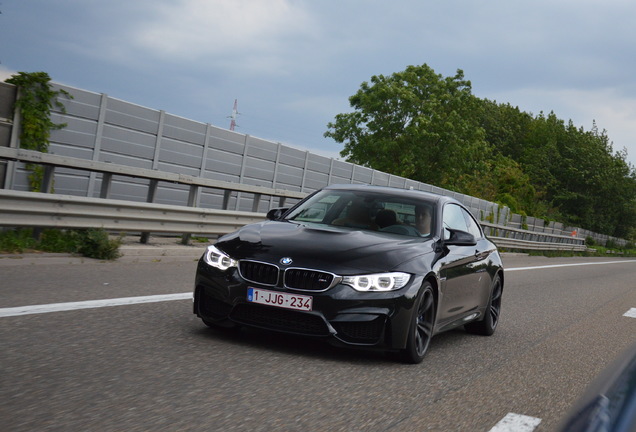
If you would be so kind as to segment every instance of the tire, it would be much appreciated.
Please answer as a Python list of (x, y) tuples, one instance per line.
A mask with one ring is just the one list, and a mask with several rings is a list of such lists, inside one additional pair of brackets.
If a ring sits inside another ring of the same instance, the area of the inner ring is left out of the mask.
[(487, 308), (484, 316), (481, 320), (472, 322), (465, 325), (465, 329), (470, 333), (480, 335), (491, 336), (495, 331), (499, 321), (501, 310), (502, 291), (503, 287), (499, 275), (496, 275), (493, 281), (492, 286), (491, 293)]
[(402, 360), (408, 363), (414, 364), (421, 363), (427, 352), (433, 335), (435, 316), (435, 303), (432, 285), (428, 281), (424, 283), (415, 304), (408, 335), (406, 347), (400, 352)]

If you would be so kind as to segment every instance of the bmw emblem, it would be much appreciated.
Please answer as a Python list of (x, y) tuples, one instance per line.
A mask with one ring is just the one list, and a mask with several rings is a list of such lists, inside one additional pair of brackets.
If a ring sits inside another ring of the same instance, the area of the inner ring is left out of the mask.
[(293, 261), (292, 258), (288, 257), (283, 257), (280, 261), (281, 264), (286, 266), (292, 264)]

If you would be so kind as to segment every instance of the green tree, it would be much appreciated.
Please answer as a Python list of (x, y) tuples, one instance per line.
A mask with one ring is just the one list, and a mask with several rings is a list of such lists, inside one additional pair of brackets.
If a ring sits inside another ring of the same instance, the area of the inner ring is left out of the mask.
[[(546, 116), (542, 113), (535, 117), (506, 105), (501, 105), (488, 101), (483, 101), (481, 109), (481, 125), (485, 130), (487, 139), (499, 153), (514, 160), (518, 165), (518, 181), (506, 197), (504, 190), (514, 177), (503, 178), (492, 175), (484, 180), (493, 182), (492, 189), (499, 190), (497, 199), (516, 209), (535, 216), (558, 220), (598, 232), (618, 236), (628, 235), (636, 219), (634, 200), (636, 196), (633, 168), (626, 163), (626, 153), (613, 153), (612, 146), (605, 132), (599, 132), (595, 124), (590, 131), (575, 127), (571, 120), (567, 124), (552, 112)], [(527, 182), (536, 190), (534, 204), (522, 197), (528, 193), (520, 193)], [(495, 165), (493, 172), (513, 172), (504, 168), (507, 162), (502, 158)]]
[(442, 77), (425, 64), (386, 76), (373, 76), (369, 82), (363, 82), (356, 94), (349, 98), (352, 112), (337, 115), (324, 134), (345, 145), (341, 155), (349, 161), (390, 173), (505, 204), (515, 212), (560, 221), (594, 231), (619, 237), (634, 235), (636, 222), (636, 175), (624, 152), (614, 153), (607, 135), (594, 126), (590, 132), (561, 120), (553, 112), (534, 116), (509, 105), (474, 97), (471, 93), (471, 85), (460, 70), (452, 77)]
[(353, 112), (336, 115), (334, 122), (330, 122), (325, 136), (345, 145), (341, 153), (348, 161), (416, 180), (460, 191), (478, 175), (486, 170), (490, 149), (484, 138), (484, 131), (479, 125), (475, 114), (478, 101), (471, 93), (471, 83), (465, 79), (462, 71), (458, 70), (454, 77), (444, 77), (425, 64), (421, 66), (409, 66), (403, 71), (387, 76), (373, 76), (369, 82), (363, 82), (358, 92), (349, 99)]
[(529, 177), (523, 170), (519, 163), (501, 154), (496, 154), (487, 164), (487, 170), (473, 180), (470, 185), (466, 186), (464, 193), (484, 199), (506, 205), (513, 213), (532, 214), (544, 214), (546, 209)]
[(518, 107), (514, 107), (509, 104), (501, 104), (487, 99), (483, 99), (480, 104), (479, 117), (480, 126), (485, 130), (487, 142), (493, 146), (496, 151), (516, 161), (520, 161), (524, 153), (524, 149), (526, 141), (534, 120), (532, 115), (528, 113), (520, 111)]

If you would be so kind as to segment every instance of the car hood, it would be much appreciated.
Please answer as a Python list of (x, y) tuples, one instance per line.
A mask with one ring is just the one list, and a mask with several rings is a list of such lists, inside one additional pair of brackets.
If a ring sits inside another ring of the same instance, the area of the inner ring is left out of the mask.
[(221, 237), (216, 245), (220, 249), (235, 259), (249, 259), (278, 264), (284, 256), (294, 260), (290, 266), (324, 270), (339, 274), (345, 274), (358, 271), (371, 272), (392, 271), (397, 269), (400, 264), (410, 261), (417, 257), (433, 252), (433, 240), (401, 236), (387, 233), (353, 230), (338, 227), (309, 224), (305, 225), (291, 222), (268, 221), (245, 226), (233, 233)]

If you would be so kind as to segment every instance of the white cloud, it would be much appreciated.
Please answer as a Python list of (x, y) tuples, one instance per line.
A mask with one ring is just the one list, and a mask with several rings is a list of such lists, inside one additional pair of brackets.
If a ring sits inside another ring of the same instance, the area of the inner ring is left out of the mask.
[(12, 70), (11, 70), (1, 65), (0, 66), (0, 82), (4, 82), (5, 80), (9, 78), (14, 74), (17, 72)]
[(613, 143), (614, 151), (619, 151), (625, 148), (628, 152), (628, 159), (636, 164), (636, 99), (625, 98), (611, 90), (600, 90), (595, 92), (587, 92), (579, 91), (568, 98), (571, 112), (579, 113), (583, 118), (595, 120), (601, 130), (605, 129), (609, 138)]
[(636, 2), (628, 0), (608, 0), (600, 7), (596, 0), (539, 0), (532, 2), (446, 0), (442, 3), (405, 0), (386, 2), (315, 0), (166, 0), (108, 1), (65, 0), (55, 3), (43, 1), (36, 14), (24, 1), (7, 8), (0, 31), (1, 37), (21, 42), (2, 45), (2, 64), (19, 70), (48, 70), (55, 81), (95, 91), (104, 91), (124, 99), (199, 120), (211, 120), (225, 126), (234, 99), (238, 98), (244, 112), (243, 132), (291, 142), (306, 140), (321, 146), (326, 125), (337, 113), (349, 111), (348, 99), (371, 75), (390, 74), (424, 62), (443, 75), (452, 76), (461, 68), (477, 96), (519, 106), (521, 110), (536, 113), (554, 110), (558, 117), (589, 130), (593, 120), (607, 132), (617, 151), (627, 146), (631, 160), (636, 163), (636, 89), (633, 72), (636, 68), (634, 52)]
[(237, 58), (247, 59), (246, 67), (259, 69), (273, 63), (280, 63), (285, 56), (286, 46), (307, 38), (312, 39), (315, 35), (316, 28), (309, 14), (301, 7), (301, 3), (284, 0), (181, 0), (177, 2), (166, 2), (155, 6), (154, 16), (133, 30), (132, 43), (137, 47), (147, 51), (157, 57), (188, 61), (205, 59), (209, 61)]

